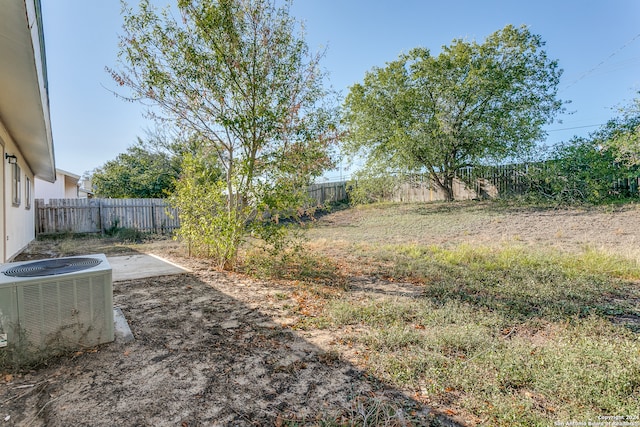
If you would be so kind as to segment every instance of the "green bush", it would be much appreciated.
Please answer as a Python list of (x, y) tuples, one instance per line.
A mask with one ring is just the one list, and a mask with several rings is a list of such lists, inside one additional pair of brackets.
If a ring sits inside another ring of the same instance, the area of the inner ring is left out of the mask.
[(640, 173), (637, 167), (629, 167), (617, 162), (614, 151), (603, 149), (601, 143), (598, 139), (583, 139), (579, 138), (563, 144), (556, 146), (550, 154), (548, 161), (531, 164), (525, 178), (527, 186), (524, 196), (532, 201), (552, 201), (559, 204), (578, 204), (582, 203), (597, 204), (639, 196), (637, 186), (627, 185), (629, 178), (639, 177)]
[(396, 190), (400, 183), (401, 179), (394, 175), (390, 174), (382, 174), (372, 173), (365, 171), (359, 171), (354, 174), (354, 179), (348, 185), (347, 189), (349, 200), (352, 205), (358, 205), (388, 201)]

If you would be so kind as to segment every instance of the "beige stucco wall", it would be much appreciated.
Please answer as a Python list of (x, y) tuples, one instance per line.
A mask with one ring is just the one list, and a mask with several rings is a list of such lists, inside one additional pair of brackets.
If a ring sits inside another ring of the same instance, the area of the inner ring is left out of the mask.
[(50, 199), (79, 198), (78, 191), (78, 180), (79, 176), (70, 176), (65, 173), (65, 171), (57, 170), (56, 177), (56, 181), (52, 183), (36, 178), (35, 183), (35, 199), (42, 199), (46, 202)]
[[(34, 188), (34, 177), (22, 154), (15, 144), (0, 121), (0, 144), (2, 144), (2, 152), (0, 172), (2, 193), (0, 227), (0, 248), (0, 262), (8, 262), (15, 256), (31, 241), (35, 238), (35, 208), (33, 200)], [(21, 203), (16, 207), (12, 202), (12, 168), (5, 158), (5, 153), (16, 155), (21, 171)], [(27, 177), (30, 183), (30, 191), (31, 199), (30, 208), (28, 208), (26, 187), (27, 183)]]
[(64, 181), (63, 177), (57, 176), (56, 182), (52, 183), (36, 178), (35, 195), (35, 199), (43, 199), (46, 201), (51, 198), (66, 198), (65, 194)]
[(74, 180), (67, 177), (65, 177), (64, 194), (64, 198), (78, 198), (78, 187), (76, 181), (74, 183)]

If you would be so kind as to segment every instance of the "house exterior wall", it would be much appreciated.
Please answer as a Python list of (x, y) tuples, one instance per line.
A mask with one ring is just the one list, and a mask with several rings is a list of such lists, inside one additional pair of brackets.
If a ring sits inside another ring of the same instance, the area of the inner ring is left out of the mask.
[(0, 119), (0, 263), (6, 262), (5, 251), (5, 245), (4, 241), (6, 240), (5, 231), (5, 209), (6, 211), (5, 203), (6, 183), (5, 176), (5, 164), (4, 160), (5, 154), (5, 145), (6, 131)]
[[(56, 173), (53, 140), (50, 120), (44, 39), (40, 0), (4, 0), (1, 7), (0, 20), (0, 179), (0, 262), (10, 262), (35, 236), (34, 174), (49, 182), (55, 180)], [(14, 198), (14, 188), (18, 189), (19, 198)], [(14, 180), (15, 172), (19, 172), (19, 179)], [(7, 160), (6, 154), (13, 156)], [(19, 165), (19, 170), (11, 164)]]
[[(29, 166), (25, 161), (22, 154), (9, 135), (1, 121), (0, 123), (0, 142), (2, 146), (2, 165), (0, 169), (2, 196), (2, 222), (0, 226), (3, 230), (4, 239), (0, 244), (0, 257), (2, 262), (8, 262), (27, 246), (27, 244), (35, 238), (35, 208), (33, 199), (34, 189), (34, 176)], [(17, 156), (17, 163), (20, 169), (20, 185), (19, 192), (20, 204), (13, 204), (13, 168), (5, 158), (5, 154), (11, 154)]]
[(78, 185), (79, 176), (57, 169), (56, 177), (56, 181), (52, 183), (36, 178), (35, 183), (35, 198), (47, 201), (50, 199), (79, 198)]
[(65, 186), (64, 177), (59, 175), (56, 180), (56, 181), (52, 183), (36, 178), (35, 199), (41, 199), (48, 200), (52, 198), (56, 199), (59, 198), (66, 198), (65, 191)]
[(72, 180), (65, 176), (64, 185), (64, 198), (78, 198), (78, 191), (77, 180)]

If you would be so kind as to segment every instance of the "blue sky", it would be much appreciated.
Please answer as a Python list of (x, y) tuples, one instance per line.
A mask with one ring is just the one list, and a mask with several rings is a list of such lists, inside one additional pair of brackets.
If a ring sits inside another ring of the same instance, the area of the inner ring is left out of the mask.
[[(559, 117), (564, 123), (549, 125), (548, 144), (567, 140), (575, 135), (585, 136), (616, 114), (615, 109), (635, 98), (640, 90), (640, 0), (574, 1), (459, 0), (454, 2), (419, 0), (294, 0), (291, 13), (306, 24), (306, 41), (313, 50), (327, 49), (322, 65), (329, 73), (331, 85), (345, 96), (349, 86), (362, 80), (366, 71), (396, 59), (399, 54), (417, 46), (427, 47), (436, 54), (455, 38), (482, 41), (486, 36), (508, 24), (529, 26), (531, 31), (542, 36), (549, 56), (558, 60), (564, 72), (559, 89), (559, 98), (572, 101), (566, 108), (571, 114)], [(121, 28), (120, 3), (116, 0), (42, 0), (49, 83), (51, 115), (57, 167), (80, 175), (101, 165), (125, 150), (154, 125), (142, 116), (143, 106), (118, 99), (108, 90), (117, 89), (104, 67), (116, 65), (118, 34)], [(339, 178), (339, 172), (329, 172), (326, 177)]]

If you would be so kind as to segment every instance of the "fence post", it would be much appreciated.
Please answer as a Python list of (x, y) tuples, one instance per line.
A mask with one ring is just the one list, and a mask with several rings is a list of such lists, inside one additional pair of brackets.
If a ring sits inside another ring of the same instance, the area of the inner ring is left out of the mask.
[(158, 234), (158, 231), (156, 227), (155, 206), (155, 199), (153, 199), (151, 205), (151, 211), (152, 227), (153, 233)]
[(98, 214), (100, 231), (102, 236), (104, 236), (103, 215), (102, 203), (102, 199), (98, 199)]
[(42, 221), (43, 223), (41, 216), (41, 199), (35, 199), (35, 204), (34, 202), (36, 213), (36, 236), (42, 233)]

